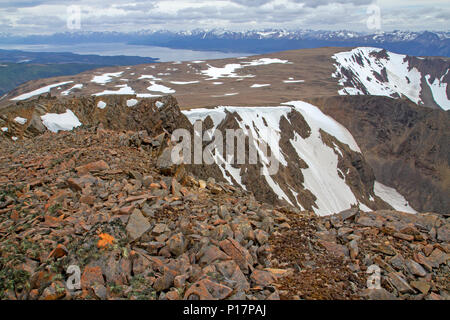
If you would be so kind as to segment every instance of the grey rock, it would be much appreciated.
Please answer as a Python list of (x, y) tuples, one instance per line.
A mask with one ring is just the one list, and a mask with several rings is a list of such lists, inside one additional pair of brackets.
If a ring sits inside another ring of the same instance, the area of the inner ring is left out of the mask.
[(359, 209), (355, 207), (341, 212), (337, 214), (345, 221), (353, 218), (359, 213)]
[(388, 279), (388, 280), (398, 291), (398, 292), (402, 294), (407, 293), (414, 293), (414, 289), (410, 286), (403, 276), (398, 273), (397, 273), (392, 272), (387, 275)]
[(174, 276), (169, 272), (167, 272), (155, 280), (157, 281), (153, 284), (153, 288), (158, 292), (163, 291), (168, 289), (172, 286), (174, 281)]
[(421, 265), (414, 261), (410, 259), (409, 258), (406, 262), (406, 266), (409, 272), (415, 276), (424, 277), (428, 274), (427, 273), (423, 267)]
[(32, 132), (36, 134), (40, 134), (45, 132), (46, 131), (46, 127), (44, 126), (40, 117), (36, 112), (33, 112), (32, 116), (30, 120), (29, 125), (27, 129)]
[(176, 169), (176, 165), (172, 160), (172, 153), (173, 147), (169, 147), (165, 149), (164, 149), (160, 156), (158, 158), (156, 164), (157, 169), (163, 174), (170, 175), (174, 174)]
[(398, 298), (393, 294), (382, 288), (378, 289), (365, 289), (365, 290), (361, 292), (361, 296), (365, 297), (370, 300), (398, 300)]
[(144, 217), (140, 210), (136, 209), (135, 209), (129, 219), (128, 222), (126, 229), (128, 233), (131, 240), (132, 241), (134, 241), (141, 237), (142, 235), (150, 229), (151, 225), (148, 220), (148, 219)]
[(167, 244), (170, 252), (174, 255), (179, 256), (184, 253), (187, 247), (187, 242), (183, 234), (182, 233), (178, 233), (174, 235), (167, 241)]

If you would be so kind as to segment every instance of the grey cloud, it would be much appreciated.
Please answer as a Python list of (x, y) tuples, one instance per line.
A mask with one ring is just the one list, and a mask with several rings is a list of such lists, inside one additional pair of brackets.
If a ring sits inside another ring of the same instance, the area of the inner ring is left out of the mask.
[(374, 0), (290, 0), (293, 2), (297, 3), (304, 4), (305, 7), (316, 8), (320, 6), (323, 6), (333, 4), (338, 4), (355, 5), (359, 6), (364, 5), (368, 5), (374, 3)]
[(231, 2), (239, 4), (245, 6), (250, 7), (261, 6), (272, 1), (273, 0), (230, 0)]
[[(0, 16), (7, 17), (0, 22), (2, 27), (1, 31), (18, 33), (25, 32), (54, 32), (65, 26), (66, 11), (61, 5), (79, 5), (82, 10), (82, 29), (96, 31), (112, 30), (121, 31), (133, 31), (151, 28), (163, 28), (173, 30), (193, 29), (198, 27), (205, 28), (223, 27), (231, 29), (262, 28), (307, 28), (314, 29), (327, 28), (332, 30), (343, 29), (351, 29), (357, 31), (367, 31), (365, 21), (366, 13), (365, 6), (371, 4), (374, 0), (288, 0), (284, 3), (274, 0), (222, 0), (219, 5), (213, 0), (196, 0), (196, 6), (185, 8), (181, 5), (177, 11), (176, 1), (172, 2), (175, 10), (163, 11), (158, 7), (158, 2), (168, 6), (166, 0), (39, 0), (0, 0)], [(384, 26), (397, 29), (416, 28), (419, 20), (421, 29), (428, 25), (444, 29), (443, 22), (448, 20), (449, 11), (424, 4), (419, 7), (398, 6), (394, 8), (381, 8)], [(55, 5), (55, 10), (43, 10), (40, 5)], [(422, 22), (420, 16), (434, 17)], [(16, 20), (17, 24), (11, 22)]]

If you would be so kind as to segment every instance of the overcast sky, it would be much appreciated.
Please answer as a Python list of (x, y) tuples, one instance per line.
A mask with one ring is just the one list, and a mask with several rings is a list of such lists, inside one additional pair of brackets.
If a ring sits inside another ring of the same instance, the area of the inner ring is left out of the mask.
[(381, 31), (390, 31), (395, 29), (416, 31), (423, 30), (449, 31), (450, 13), (450, 0), (444, 0), (329, 0), (175, 0), (78, 0), (0, 0), (0, 32), (19, 34), (42, 34), (71, 31), (67, 26), (68, 13), (67, 8), (73, 4), (81, 8), (81, 31), (120, 31), (125, 32), (149, 29), (190, 30), (196, 28), (223, 28), (233, 30), (276, 28), (328, 30), (350, 30), (366, 32), (374, 31), (367, 28), (367, 21), (377, 12), (370, 5), (376, 3), (381, 11)]

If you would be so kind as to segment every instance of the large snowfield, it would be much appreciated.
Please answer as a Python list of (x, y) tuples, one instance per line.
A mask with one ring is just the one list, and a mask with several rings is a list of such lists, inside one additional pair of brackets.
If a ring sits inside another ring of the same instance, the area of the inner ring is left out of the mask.
[[(249, 129), (257, 141), (264, 142), (273, 150), (280, 165), (285, 166), (289, 165), (284, 156), (282, 148), (279, 143), (280, 139), (280, 122), (283, 117), (287, 119), (288, 114), (293, 111), (299, 112), (311, 128), (311, 135), (304, 140), (297, 132), (290, 141), (298, 156), (306, 162), (309, 168), (301, 170), (304, 177), (304, 187), (312, 192), (317, 198), (315, 212), (320, 215), (328, 215), (348, 209), (353, 205), (358, 204), (363, 211), (372, 211), (367, 205), (360, 204), (348, 185), (343, 178), (338, 175), (338, 160), (342, 152), (335, 144), (333, 149), (327, 145), (321, 140), (320, 129), (335, 137), (341, 142), (348, 145), (350, 149), (356, 152), (361, 152), (354, 138), (347, 129), (332, 118), (326, 115), (317, 107), (308, 103), (300, 101), (292, 101), (276, 107), (246, 107), (222, 106), (210, 109), (195, 109), (183, 111), (193, 125), (198, 120), (204, 121), (209, 115), (213, 122), (213, 130), (217, 128), (224, 119), (228, 113), (238, 113), (240, 120), (236, 119), (241, 129), (247, 134)], [(405, 205), (406, 201), (396, 190), (388, 187), (383, 188), (377, 183), (377, 195), (395, 208), (407, 212), (416, 212), (409, 205)], [(261, 157), (263, 164), (262, 173), (268, 185), (279, 199), (284, 199), (287, 203), (301, 207), (299, 203), (293, 204), (286, 193), (269, 173), (270, 164), (264, 153), (257, 146), (258, 153)], [(215, 159), (225, 179), (231, 183), (236, 183), (245, 189), (246, 187), (242, 182), (242, 173), (240, 169), (233, 166), (234, 162), (228, 161), (221, 156), (216, 156)], [(295, 198), (298, 193), (295, 186), (289, 186), (289, 190)]]
[[(380, 53), (383, 49), (367, 47), (359, 47), (350, 51), (337, 53), (332, 58), (336, 61), (335, 65), (336, 71), (331, 77), (339, 79), (339, 84), (343, 87), (338, 94), (345, 95), (362, 95), (367, 94), (371, 95), (393, 97), (404, 96), (418, 105), (423, 104), (421, 96), (424, 84), (430, 87), (434, 101), (444, 110), (450, 109), (450, 102), (446, 93), (447, 83), (443, 83), (443, 79), (448, 72), (448, 70), (439, 78), (430, 83), (430, 75), (420, 73), (418, 69), (410, 66), (406, 55), (398, 54), (386, 51), (386, 56), (378, 59), (375, 54)], [(388, 81), (381, 81), (378, 77), (386, 76)]]

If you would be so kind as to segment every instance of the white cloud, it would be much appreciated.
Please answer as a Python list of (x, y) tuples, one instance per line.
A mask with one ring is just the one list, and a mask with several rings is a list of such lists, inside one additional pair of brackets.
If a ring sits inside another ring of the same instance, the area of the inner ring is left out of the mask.
[[(368, 5), (377, 1), (371, 0), (206, 0), (102, 0), (97, 1), (85, 0), (39, 0), (35, 1), (27, 0), (12, 1), (8, 0), (0, 0), (1, 31), (19, 34), (36, 33), (49, 33), (69, 31), (66, 26), (68, 5), (79, 5), (82, 11), (81, 20), (82, 31), (121, 31), (125, 32), (148, 29), (161, 29), (178, 30), (221, 27), (233, 30), (272, 28), (316, 29), (368, 31), (366, 25), (368, 17), (366, 10)], [(448, 30), (448, 18), (450, 14), (450, 7), (447, 0), (432, 0), (428, 1), (410, 0), (378, 0), (382, 14), (382, 27), (386, 32), (393, 29), (408, 30)]]

